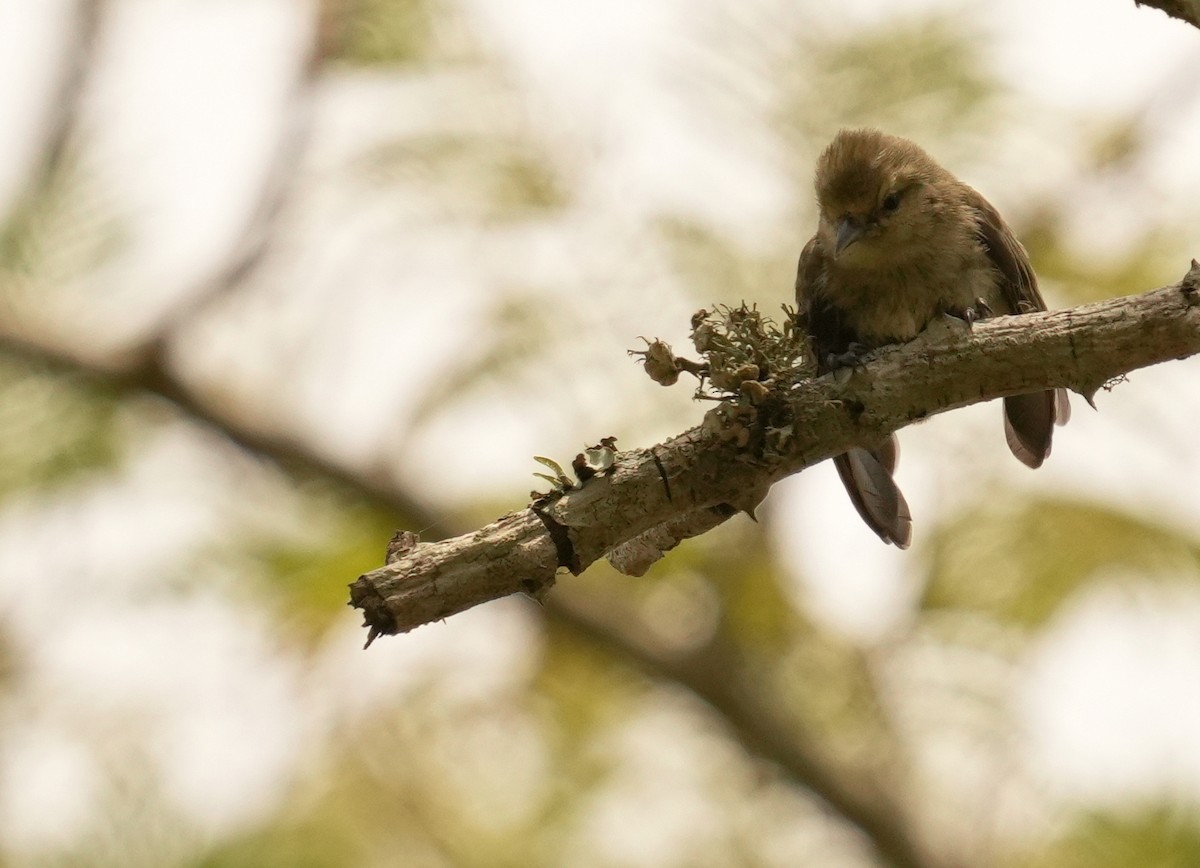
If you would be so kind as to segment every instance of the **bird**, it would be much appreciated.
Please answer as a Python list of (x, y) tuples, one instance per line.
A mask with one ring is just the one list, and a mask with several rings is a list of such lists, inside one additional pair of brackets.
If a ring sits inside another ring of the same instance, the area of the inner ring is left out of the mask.
[[(865, 352), (914, 339), (933, 320), (948, 314), (972, 323), (983, 316), (1016, 314), (1046, 309), (1029, 256), (995, 207), (974, 189), (956, 177), (913, 141), (872, 128), (840, 130), (817, 160), (814, 181), (819, 217), (817, 231), (801, 251), (796, 278), (797, 312), (812, 344), (819, 374), (857, 363)], [(894, 478), (899, 456), (899, 441), (894, 434), (873, 448), (852, 448), (832, 460), (860, 517), (884, 542), (908, 549), (912, 536), (912, 514)], [(1037, 469), (1051, 453), (1054, 426), (1067, 423), (1071, 409), (1065, 390), (1056, 389), (1003, 398), (1004, 431), (1009, 450), (1025, 465)]]

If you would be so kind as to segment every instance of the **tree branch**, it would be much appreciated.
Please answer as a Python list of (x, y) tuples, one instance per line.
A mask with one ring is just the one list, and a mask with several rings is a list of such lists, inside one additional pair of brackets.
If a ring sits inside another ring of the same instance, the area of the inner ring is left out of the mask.
[(1136, 6), (1150, 6), (1158, 9), (1173, 17), (1188, 23), (1195, 27), (1200, 28), (1200, 0), (1134, 0)]
[[(777, 402), (771, 417), (791, 420), (770, 429), (723, 404), (699, 425), (656, 447), (620, 453), (610, 473), (558, 498), (544, 498), (473, 533), (428, 544), (405, 539), (389, 553), (389, 563), (351, 583), (351, 604), (363, 609), (370, 642), (378, 635), (402, 632), (512, 593), (542, 596), (551, 588), (561, 567), (575, 574), (615, 550), (614, 566), (636, 574), (679, 541), (710, 529), (739, 511), (752, 511), (772, 483), (855, 446), (872, 446), (895, 430), (937, 413), (998, 397), (1066, 386), (1091, 399), (1101, 387), (1131, 370), (1200, 353), (1200, 264), (1194, 263), (1181, 282), (1140, 295), (1058, 311), (1001, 317), (977, 324), (971, 333), (939, 322), (909, 344), (885, 349), (847, 378), (831, 375), (805, 381), (785, 395), (772, 394), (765, 400)], [(649, 549), (630, 565), (621, 560), (631, 546)], [(729, 433), (740, 425), (753, 434), (748, 442)], [(762, 405), (750, 413), (762, 418)]]

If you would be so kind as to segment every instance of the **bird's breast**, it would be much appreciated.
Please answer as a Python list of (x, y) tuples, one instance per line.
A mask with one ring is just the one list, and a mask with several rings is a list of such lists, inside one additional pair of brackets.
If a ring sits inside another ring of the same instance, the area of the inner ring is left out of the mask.
[(948, 311), (957, 312), (975, 305), (977, 299), (983, 299), (997, 313), (1004, 313), (997, 271), (981, 256), (979, 261), (948, 263), (917, 263), (894, 269), (848, 270), (830, 275), (826, 287), (830, 303), (839, 309), (845, 324), (855, 335), (858, 342), (872, 347), (912, 340), (936, 317)]

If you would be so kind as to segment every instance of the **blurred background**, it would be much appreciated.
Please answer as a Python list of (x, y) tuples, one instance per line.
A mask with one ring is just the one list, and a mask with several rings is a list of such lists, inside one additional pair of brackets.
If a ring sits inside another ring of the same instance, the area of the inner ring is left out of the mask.
[(427, 541), (468, 531), (526, 503), (539, 454), (564, 460), (608, 434), (626, 448), (648, 446), (701, 420), (687, 384), (660, 389), (625, 353), (654, 335), (683, 348), (694, 309), (745, 300), (771, 312), (791, 299), (796, 256), (815, 226), (810, 168), (837, 127), (868, 124), (913, 137), (996, 204), (1027, 243), (1052, 308), (1138, 292), (1177, 280), (1200, 250), (1200, 31), (1127, 0), (976, 2), (622, 0), (586, 5), (533, 0), (0, 0), (0, 864), (8, 866), (1190, 866), (1200, 864), (1200, 374), (1196, 359), (1140, 372), (1076, 411), (1045, 468), (1031, 474), (1007, 454), (997, 405), (972, 407), (906, 430), (900, 480), (913, 508), (916, 541), (908, 553), (882, 546), (855, 515), (830, 466), (816, 467), (775, 487), (754, 524), (742, 516), (673, 552), (639, 580), (600, 566), (561, 580), (545, 607), (512, 597), (370, 647), (345, 585), (380, 562), (394, 528), (420, 530)]

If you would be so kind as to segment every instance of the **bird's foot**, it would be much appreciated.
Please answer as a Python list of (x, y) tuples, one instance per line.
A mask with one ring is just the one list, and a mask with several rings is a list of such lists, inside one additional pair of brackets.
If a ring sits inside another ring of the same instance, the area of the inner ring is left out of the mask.
[(944, 312), (948, 318), (964, 323), (968, 331), (972, 330), (974, 322), (993, 316), (993, 311), (986, 301), (981, 297), (976, 299), (972, 305), (957, 309), (950, 309)]
[(846, 350), (840, 353), (828, 353), (824, 358), (826, 368), (831, 371), (836, 371), (840, 369), (862, 367), (869, 349), (866, 345), (855, 342), (848, 344)]
[(826, 369), (832, 373), (836, 382), (844, 386), (851, 377), (855, 369), (863, 366), (865, 362), (865, 357), (869, 351), (868, 347), (863, 344), (853, 342), (847, 345), (846, 350), (840, 353), (827, 353), (824, 359)]

